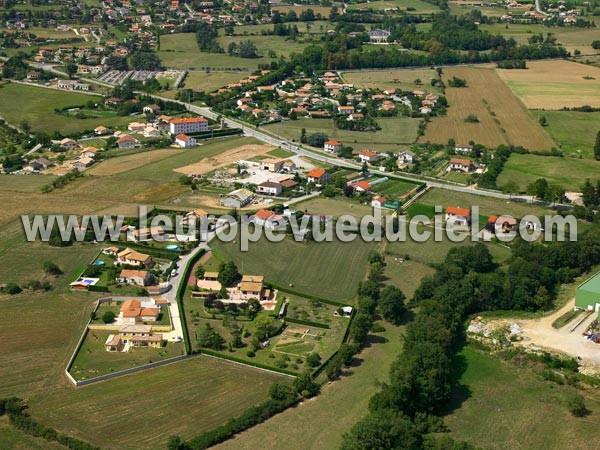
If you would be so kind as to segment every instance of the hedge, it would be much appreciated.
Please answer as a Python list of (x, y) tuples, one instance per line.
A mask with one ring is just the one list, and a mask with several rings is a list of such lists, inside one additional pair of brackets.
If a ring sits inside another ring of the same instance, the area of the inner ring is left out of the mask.
[(176, 295), (176, 297), (180, 314), (180, 318), (182, 326), (182, 330), (184, 335), (184, 341), (187, 355), (192, 354), (191, 342), (186, 319), (185, 310), (183, 306), (183, 299), (187, 286), (186, 281), (190, 271), (194, 265), (205, 253), (205, 249), (201, 249), (196, 255), (189, 260), (182, 273), (182, 281), (179, 285)]
[(331, 327), (327, 324), (305, 320), (285, 317), (283, 321), (287, 322), (303, 325), (311, 326), (328, 329)]
[(246, 410), (239, 416), (230, 420), (226, 424), (208, 431), (196, 437), (185, 443), (193, 450), (203, 450), (223, 442), (236, 434), (262, 422), (294, 405), (298, 403), (299, 399), (294, 397), (281, 401), (270, 399), (256, 406), (250, 408)]
[(202, 348), (201, 353), (212, 356), (224, 359), (258, 368), (280, 373), (286, 375), (297, 377), (299, 374), (296, 372), (290, 370), (277, 368), (264, 364), (239, 358), (220, 352), (208, 349)]
[(329, 304), (337, 306), (351, 306), (344, 303), (339, 302), (327, 299), (309, 294), (302, 293), (289, 288), (283, 287), (275, 284), (271, 282), (265, 282), (265, 285), (271, 288), (279, 290), (279, 291), (311, 300)]
[(90, 292), (109, 292), (109, 290), (108, 286), (96, 285), (89, 285), (87, 289), (89, 293)]

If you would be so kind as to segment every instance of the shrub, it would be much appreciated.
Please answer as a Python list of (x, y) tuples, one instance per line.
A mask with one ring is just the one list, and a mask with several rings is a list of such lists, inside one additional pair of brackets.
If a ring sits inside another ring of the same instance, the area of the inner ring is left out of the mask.
[(115, 318), (115, 313), (112, 311), (107, 311), (103, 314), (102, 319), (102, 320), (105, 324), (109, 324), (114, 322)]
[(567, 406), (572, 415), (576, 417), (582, 417), (588, 414), (589, 412), (586, 407), (584, 399), (580, 394), (573, 394), (567, 401)]
[(58, 265), (50, 261), (46, 261), (45, 263), (44, 261), (43, 267), (45, 274), (49, 275), (53, 275), (58, 276), (56, 275), (61, 275), (63, 272)]
[(5, 292), (11, 295), (15, 295), (21, 293), (22, 291), (21, 287), (17, 284), (12, 282), (8, 282), (10, 283), (7, 283), (5, 288)]

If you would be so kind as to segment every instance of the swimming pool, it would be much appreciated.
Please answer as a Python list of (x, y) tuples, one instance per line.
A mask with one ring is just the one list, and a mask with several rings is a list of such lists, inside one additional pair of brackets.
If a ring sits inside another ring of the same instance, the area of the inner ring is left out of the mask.
[(100, 265), (105, 265), (105, 262), (100, 260), (98, 260), (93, 264), (97, 265), (102, 266)]
[(173, 244), (171, 244), (164, 247), (168, 250), (180, 250), (180, 246)]

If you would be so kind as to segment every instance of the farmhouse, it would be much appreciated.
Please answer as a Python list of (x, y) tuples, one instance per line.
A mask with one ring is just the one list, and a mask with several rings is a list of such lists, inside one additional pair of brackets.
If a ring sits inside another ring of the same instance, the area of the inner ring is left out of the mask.
[(117, 141), (117, 144), (119, 149), (132, 149), (136, 147), (139, 143), (138, 140), (133, 137), (128, 135), (123, 135), (125, 136), (121, 136)]
[(65, 138), (60, 141), (60, 146), (65, 149), (70, 150), (79, 148), (79, 144), (74, 140), (69, 138)]
[(513, 230), (517, 225), (516, 219), (507, 217), (500, 217), (493, 215), (488, 218), (485, 228), (490, 232), (495, 233), (497, 227), (500, 227), (501, 232), (507, 233)]
[(446, 170), (448, 172), (454, 171), (458, 171), (466, 173), (471, 173), (476, 169), (476, 165), (471, 159), (452, 158)]
[(445, 211), (445, 221), (447, 225), (455, 226), (460, 227), (468, 227), (471, 219), (471, 214), (470, 210), (466, 208), (454, 207), (447, 207)]
[(340, 152), (342, 147), (342, 143), (334, 140), (329, 140), (324, 143), (324, 150), (328, 152), (334, 153), (338, 153)]
[(581, 309), (592, 310), (597, 312), (600, 311), (600, 272), (599, 272), (584, 282), (577, 287), (575, 297), (575, 309)]
[(174, 118), (169, 121), (170, 127), (170, 134), (175, 135), (190, 133), (194, 133), (206, 131), (210, 130), (207, 119), (200, 117), (192, 117), (188, 118)]
[(153, 261), (152, 256), (138, 252), (130, 248), (126, 248), (117, 254), (117, 259), (115, 262), (116, 265), (126, 265), (149, 268), (153, 266)]
[(366, 193), (370, 192), (371, 186), (371, 184), (370, 184), (364, 180), (360, 180), (355, 182), (351, 182), (350, 185), (355, 191), (359, 193), (366, 192)]
[(325, 171), (324, 169), (316, 168), (307, 173), (307, 178), (309, 183), (313, 183), (317, 185), (320, 185), (327, 182), (330, 178), (330, 174)]
[(55, 164), (53, 162), (45, 158), (39, 158), (33, 160), (29, 162), (29, 166), (31, 167), (35, 170), (43, 170), (51, 167)]
[(254, 198), (255, 194), (251, 191), (247, 189), (241, 189), (235, 190), (221, 198), (219, 205), (234, 208), (241, 208), (251, 203)]
[(375, 208), (382, 208), (384, 204), (385, 204), (387, 200), (385, 197), (381, 196), (374, 196), (371, 202), (371, 206)]
[(340, 114), (349, 115), (353, 113), (354, 113), (355, 109), (354, 106), (349, 105), (347, 106), (340, 106), (342, 105), (338, 106), (338, 111)]
[(123, 269), (120, 273), (116, 280), (119, 283), (127, 284), (131, 284), (143, 287), (148, 286), (154, 283), (154, 279), (153, 275), (149, 272), (145, 270), (141, 270)]
[(95, 128), (94, 131), (96, 135), (103, 135), (110, 134), (111, 132), (111, 130), (106, 127), (102, 126), (99, 126)]
[(281, 183), (267, 181), (262, 183), (257, 186), (257, 192), (262, 194), (276, 196), (281, 194), (283, 187)]
[(411, 164), (415, 161), (415, 153), (411, 151), (407, 150), (403, 151), (398, 154), (397, 161), (398, 165)]
[(175, 137), (175, 143), (181, 148), (186, 148), (195, 147), (197, 144), (196, 140), (192, 137), (185, 134), (180, 134)]
[(272, 172), (279, 172), (282, 170), (284, 162), (283, 160), (273, 159), (266, 159), (260, 162), (262, 170), (264, 170)]

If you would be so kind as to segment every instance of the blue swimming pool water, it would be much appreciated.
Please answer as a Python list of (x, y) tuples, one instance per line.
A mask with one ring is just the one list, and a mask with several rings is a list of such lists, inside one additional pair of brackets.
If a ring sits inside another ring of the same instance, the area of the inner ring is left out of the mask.
[(97, 265), (103, 265), (106, 263), (103, 261), (99, 260), (94, 263)]
[(179, 250), (180, 248), (179, 246), (174, 244), (171, 244), (166, 246), (166, 249), (171, 250)]

